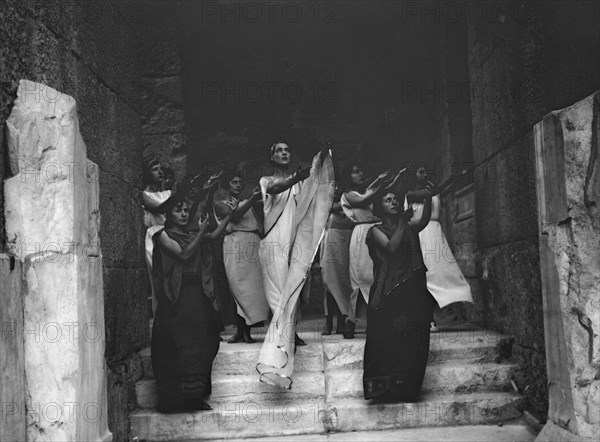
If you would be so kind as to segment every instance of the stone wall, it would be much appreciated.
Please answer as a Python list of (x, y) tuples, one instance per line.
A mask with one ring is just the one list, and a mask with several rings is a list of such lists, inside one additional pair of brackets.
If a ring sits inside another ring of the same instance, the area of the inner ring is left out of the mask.
[[(141, 184), (141, 127), (139, 107), (138, 54), (132, 29), (139, 17), (138, 4), (134, 2), (67, 2), (6, 0), (0, 8), (0, 62), (3, 66), (0, 79), (0, 127), (3, 150), (0, 157), (6, 159), (5, 124), (15, 98), (19, 79), (27, 79), (46, 84), (75, 98), (77, 102), (81, 132), (87, 147), (88, 157), (99, 166), (101, 227), (100, 234), (104, 261), (103, 274), (105, 299), (106, 359), (108, 363), (109, 425), (116, 440), (126, 440), (128, 429), (127, 414), (133, 405), (133, 382), (138, 374), (138, 363), (129, 355), (148, 344), (147, 297), (147, 275), (143, 258), (143, 229), (139, 195)], [(53, 101), (55, 97), (41, 89), (36, 99)], [(1, 163), (0, 179), (8, 178), (7, 165)], [(4, 242), (3, 221), (0, 228)]]
[(184, 122), (182, 85), (182, 68), (180, 52), (180, 32), (175, 20), (170, 19), (172, 6), (167, 2), (157, 2), (153, 5), (145, 4), (135, 28), (136, 36), (139, 42), (141, 101), (140, 109), (143, 152), (144, 159), (157, 158), (165, 164), (174, 169), (177, 183), (185, 176), (187, 155)]
[(478, 252), (476, 261), (487, 306), (488, 325), (510, 336), (513, 354), (522, 368), (515, 373), (516, 388), (528, 398), (528, 408), (539, 420), (545, 420), (548, 405), (543, 320), (543, 313), (537, 231), (534, 156), (532, 127), (549, 111), (580, 100), (598, 88), (600, 69), (598, 61), (600, 34), (597, 26), (593, 24), (600, 11), (598, 4), (593, 2), (501, 2), (496, 5), (505, 13), (497, 15), (495, 20), (478, 18), (468, 22), (468, 63), (471, 88), (472, 133)]

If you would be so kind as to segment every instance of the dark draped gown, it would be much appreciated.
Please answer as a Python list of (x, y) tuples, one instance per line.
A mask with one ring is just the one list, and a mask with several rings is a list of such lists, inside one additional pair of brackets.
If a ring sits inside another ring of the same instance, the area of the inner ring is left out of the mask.
[(152, 364), (157, 386), (159, 403), (158, 410), (164, 412), (174, 412), (199, 409), (211, 391), (211, 378), (212, 364), (219, 348), (220, 332), (220, 321), (213, 284), (213, 261), (210, 256), (210, 247), (203, 243), (192, 258), (184, 262), (174, 258), (161, 247), (158, 237), (164, 231), (183, 248), (193, 240), (195, 233), (181, 234), (167, 230), (161, 230), (154, 235), (153, 267), (158, 303), (152, 330), (151, 353)]
[(430, 330), (434, 300), (426, 286), (426, 268), (423, 261), (417, 233), (402, 221), (403, 225), (400, 248), (392, 254), (376, 246), (373, 237), (373, 229), (379, 229), (390, 239), (395, 230), (383, 225), (374, 226), (368, 232), (366, 240), (374, 266), (374, 282), (370, 291), (367, 334), (364, 356), (363, 386), (365, 399), (373, 399), (411, 401), (417, 399), (423, 380), (429, 352)]

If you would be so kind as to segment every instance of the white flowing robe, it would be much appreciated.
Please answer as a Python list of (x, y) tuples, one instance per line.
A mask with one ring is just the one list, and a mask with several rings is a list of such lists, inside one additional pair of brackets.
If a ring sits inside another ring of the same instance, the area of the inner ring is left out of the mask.
[[(152, 271), (152, 267), (153, 239), (152, 240), (153, 235), (164, 227), (165, 220), (166, 218), (164, 214), (157, 214), (144, 210), (144, 223), (147, 228), (145, 238), (145, 256), (150, 282), (152, 301), (152, 309), (153, 313), (156, 311), (157, 301), (155, 293)], [(167, 190), (156, 192), (152, 192), (145, 190), (143, 194), (157, 205), (159, 205), (166, 201), (171, 195), (171, 191)]]
[[(419, 234), (424, 263), (428, 270), (426, 274), (428, 289), (435, 299), (440, 308), (455, 302), (473, 302), (470, 286), (461, 271), (455, 259), (439, 223), (440, 209), (441, 204), (439, 196), (432, 197), (432, 212), (430, 222)], [(413, 203), (412, 207), (414, 212), (413, 219), (421, 219), (424, 203)]]
[(267, 300), (273, 312), (273, 317), (261, 350), (257, 366), (260, 381), (290, 389), (292, 384), (292, 375), (294, 360), (296, 321), (300, 295), (324, 232), (329, 213), (333, 200), (335, 182), (332, 158), (327, 154), (322, 164), (318, 153), (313, 160), (310, 175), (306, 180), (277, 195), (271, 195), (266, 192), (269, 182), (277, 181), (275, 177), (264, 177), (259, 181), (263, 196), (265, 217), (264, 226), (266, 234), (261, 243), (260, 257)]
[[(350, 280), (353, 291), (350, 300), (353, 310), (353, 316), (357, 317), (357, 304), (359, 292), (361, 292), (366, 305), (368, 305), (369, 299), (369, 292), (374, 280), (373, 269), (373, 263), (366, 242), (366, 236), (371, 227), (382, 222), (372, 214), (372, 206), (364, 207), (360, 208), (352, 207), (344, 194), (341, 198), (342, 208), (347, 217), (355, 223), (349, 245), (349, 264)], [(351, 193), (359, 194), (358, 192), (352, 191)]]

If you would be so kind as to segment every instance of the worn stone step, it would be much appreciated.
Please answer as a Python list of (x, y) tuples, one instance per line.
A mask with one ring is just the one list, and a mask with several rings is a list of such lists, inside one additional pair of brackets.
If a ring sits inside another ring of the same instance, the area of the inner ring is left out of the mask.
[[(508, 364), (485, 363), (483, 364), (467, 364), (463, 365), (453, 364), (433, 364), (427, 366), (422, 388), (423, 393), (431, 392), (462, 393), (490, 391), (512, 391), (511, 378), (511, 372), (516, 369), (516, 365)], [(363, 370), (336, 370), (325, 371), (326, 399), (363, 397)]]
[(278, 437), (235, 439), (222, 439), (218, 441), (239, 442), (257, 442), (261, 441), (270, 442), (373, 442), (389, 441), (406, 442), (429, 442), (434, 441), (455, 442), (533, 442), (538, 433), (525, 424), (517, 422), (502, 425), (478, 425), (450, 426), (423, 428), (408, 428), (374, 431), (360, 431), (339, 433), (313, 434)]
[[(228, 375), (252, 375), (257, 373), (256, 366), (262, 343), (247, 344), (243, 343), (229, 344), (222, 342), (220, 346), (219, 351), (213, 362), (213, 374), (218, 373)], [(309, 372), (324, 372), (323, 353), (321, 345), (310, 341), (306, 346), (298, 347), (294, 360), (294, 373)], [(150, 378), (154, 377), (151, 361), (151, 353), (150, 348), (146, 348), (139, 352), (143, 364), (145, 377)]]
[(283, 436), (324, 433), (328, 431), (348, 432), (353, 431), (369, 431), (404, 428), (492, 424), (510, 421), (519, 417), (523, 398), (509, 393), (488, 393), (484, 394), (450, 395), (423, 395), (418, 403), (373, 404), (359, 399), (347, 399), (326, 404), (318, 401), (300, 401), (290, 404), (270, 404), (261, 406), (254, 403), (221, 404), (210, 402), (215, 410), (202, 412), (174, 414), (161, 414), (151, 410), (139, 410), (130, 415), (132, 429), (131, 436), (140, 440), (155, 441), (176, 440), (180, 441)]
[[(428, 365), (459, 361), (463, 363), (472, 363), (495, 362), (499, 355), (498, 344), (505, 338), (498, 333), (484, 330), (430, 333), (430, 351)], [(329, 337), (323, 341), (324, 361), (326, 369), (362, 369), (365, 339), (346, 340), (333, 337)]]
[[(259, 381), (258, 373), (252, 376), (226, 375), (213, 371), (212, 386), (212, 393), (209, 399), (210, 404), (223, 402), (227, 404), (242, 403), (256, 403), (262, 406), (266, 404), (291, 404), (301, 401), (317, 400), (325, 401), (325, 381), (323, 373), (315, 372), (298, 373), (294, 376), (292, 389), (288, 390), (263, 383)], [(157, 404), (157, 396), (156, 383), (154, 379), (143, 379), (135, 383), (136, 393), (138, 407), (145, 409), (155, 408)]]
[(344, 399), (333, 402), (324, 424), (328, 430), (343, 432), (405, 428), (465, 425), (496, 424), (520, 418), (524, 399), (512, 393), (497, 392), (491, 393), (479, 393), (448, 395), (424, 394), (417, 403), (404, 403), (372, 404), (360, 399)]
[[(317, 336), (312, 333), (302, 333), (303, 339), (307, 340), (308, 346), (298, 347), (295, 362), (294, 372), (313, 371), (322, 371), (326, 369), (362, 369), (365, 339), (361, 337), (351, 340), (346, 340), (338, 335), (334, 335), (323, 337)], [(504, 337), (494, 332), (481, 330), (472, 331), (431, 333), (430, 346), (429, 365), (458, 361), (465, 363), (478, 362), (494, 362), (498, 357), (497, 345)], [(213, 372), (221, 372), (227, 374), (237, 374), (246, 375), (254, 373), (262, 342), (251, 344), (242, 343), (232, 344), (222, 342), (218, 353), (213, 364)], [(146, 377), (153, 378), (150, 356), (150, 348), (146, 348), (139, 353), (143, 363)], [(257, 339), (264, 339), (264, 335), (255, 334)]]

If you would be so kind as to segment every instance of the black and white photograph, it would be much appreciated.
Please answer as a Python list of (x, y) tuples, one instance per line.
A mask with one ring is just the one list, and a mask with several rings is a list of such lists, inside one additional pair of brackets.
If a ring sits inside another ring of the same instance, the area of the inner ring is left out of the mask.
[(600, 440), (600, 0), (0, 0), (0, 442), (174, 442), (195, 441), (336, 442), (354, 441), (487, 442), (589, 442)]

